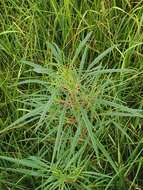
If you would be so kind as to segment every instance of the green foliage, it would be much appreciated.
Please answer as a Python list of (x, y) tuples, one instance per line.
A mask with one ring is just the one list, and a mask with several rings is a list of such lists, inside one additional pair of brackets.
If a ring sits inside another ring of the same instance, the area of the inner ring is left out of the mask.
[(143, 54), (142, 50), (143, 38), (142, 30), (143, 24), (143, 1), (120, 0), (122, 1), (88, 0), (79, 1), (73, 0), (64, 0), (34, 1), (2, 0), (0, 4), (0, 124), (0, 189), (7, 190), (34, 190), (99, 190), (118, 189), (141, 190), (143, 186), (142, 174), (143, 166), (143, 134), (142, 130), (143, 124), (143, 74), (142, 70)]

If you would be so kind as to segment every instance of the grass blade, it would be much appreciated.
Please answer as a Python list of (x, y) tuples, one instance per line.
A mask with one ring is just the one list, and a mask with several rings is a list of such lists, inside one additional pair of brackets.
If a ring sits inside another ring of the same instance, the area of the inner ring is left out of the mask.
[(115, 172), (118, 172), (118, 169), (115, 163), (112, 159), (110, 155), (107, 150), (106, 150), (104, 146), (99, 140), (95, 133), (94, 134), (92, 129), (93, 127), (90, 122), (87, 116), (87, 112), (86, 114), (85, 110), (81, 109), (82, 117), (86, 127), (88, 131), (88, 133), (91, 139), (93, 146), (93, 147), (95, 151), (96, 154), (97, 152), (97, 147), (98, 147), (106, 158), (107, 160), (111, 165)]

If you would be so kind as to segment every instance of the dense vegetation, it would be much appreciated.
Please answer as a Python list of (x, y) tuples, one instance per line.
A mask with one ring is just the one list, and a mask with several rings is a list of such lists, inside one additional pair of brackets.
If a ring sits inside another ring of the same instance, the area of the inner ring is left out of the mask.
[(0, 0), (0, 7), (0, 190), (7, 190), (120, 190), (141, 190), (143, 186), (143, 0), (20, 0)]

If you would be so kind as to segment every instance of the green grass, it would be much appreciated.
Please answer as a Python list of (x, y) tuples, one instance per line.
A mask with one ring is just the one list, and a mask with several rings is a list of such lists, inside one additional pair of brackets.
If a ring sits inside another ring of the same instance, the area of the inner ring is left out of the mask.
[(1, 0), (0, 7), (0, 190), (119, 190), (142, 190), (143, 186), (143, 74), (143, 1), (122, 0), (118, 1), (92, 0), (62, 0), (33, 1), (27, 0)]

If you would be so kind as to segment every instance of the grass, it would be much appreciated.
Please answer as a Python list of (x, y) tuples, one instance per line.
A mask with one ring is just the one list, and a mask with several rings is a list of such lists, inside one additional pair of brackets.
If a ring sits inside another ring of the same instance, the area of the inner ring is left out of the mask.
[(81, 1), (71, 0), (58, 1), (54, 0), (44, 1), (34, 1), (2, 0), (0, 4), (0, 124), (0, 189), (5, 190), (120, 190), (142, 190), (143, 186), (143, 91), (143, 32), (143, 0), (134, 1), (130, 0), (112, 1), (85, 0)]

